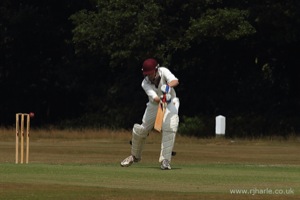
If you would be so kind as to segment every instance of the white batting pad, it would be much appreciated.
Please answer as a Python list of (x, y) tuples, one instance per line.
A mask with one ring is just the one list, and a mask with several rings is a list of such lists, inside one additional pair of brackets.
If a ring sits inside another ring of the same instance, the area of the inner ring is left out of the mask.
[(132, 139), (131, 154), (135, 156), (137, 159), (141, 159), (141, 157), (143, 149), (146, 139), (148, 133), (145, 130), (142, 126), (138, 124), (134, 124), (134, 125), (132, 133)]
[(160, 155), (159, 162), (161, 162), (165, 159), (166, 159), (170, 162), (171, 162), (172, 152), (174, 145), (176, 134), (175, 132), (171, 132), (163, 131), (162, 134), (161, 152)]
[(167, 159), (170, 163), (172, 156), (172, 152), (174, 145), (177, 129), (178, 129), (179, 121), (178, 111), (179, 107), (179, 99), (175, 98), (172, 103), (168, 104), (164, 119), (164, 121), (162, 129), (162, 136), (161, 151), (160, 155), (159, 162), (161, 162), (165, 159)]

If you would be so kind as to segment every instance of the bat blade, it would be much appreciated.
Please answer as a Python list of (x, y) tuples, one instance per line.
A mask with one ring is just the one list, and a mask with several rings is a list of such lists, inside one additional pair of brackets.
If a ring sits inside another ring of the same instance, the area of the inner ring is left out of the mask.
[(163, 131), (162, 130), (163, 120), (165, 112), (165, 103), (159, 103), (157, 113), (155, 122), (154, 127), (155, 130), (159, 132)]

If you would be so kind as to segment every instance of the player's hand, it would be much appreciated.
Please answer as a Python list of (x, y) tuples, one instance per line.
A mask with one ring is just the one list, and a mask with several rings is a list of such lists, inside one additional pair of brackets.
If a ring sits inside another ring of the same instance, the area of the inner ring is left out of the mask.
[(160, 96), (162, 97), (160, 98), (162, 103), (166, 103), (164, 102), (169, 103), (171, 102), (171, 94), (165, 94)]
[(161, 90), (163, 94), (169, 94), (171, 90), (171, 87), (169, 85), (165, 84), (161, 86)]

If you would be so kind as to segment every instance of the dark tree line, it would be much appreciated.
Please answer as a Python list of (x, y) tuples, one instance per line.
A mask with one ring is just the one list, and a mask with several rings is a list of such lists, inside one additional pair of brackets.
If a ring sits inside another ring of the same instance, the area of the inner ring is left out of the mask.
[(297, 67), (299, 60), (299, 46), (300, 2), (293, 0), (280, 1), (256, 0), (249, 1), (243, 0), (168, 1), (112, 0), (108, 1), (100, 0), (79, 1), (65, 0), (56, 1), (4, 0), (0, 2), (0, 87), (1, 91), (0, 110), (0, 125), (13, 126), (15, 112), (36, 112), (35, 126), (55, 125), (62, 127), (90, 127), (131, 128), (133, 123), (140, 122), (147, 98), (140, 86), (142, 80), (141, 65), (145, 58), (154, 57), (163, 65), (171, 69), (180, 80), (180, 86), (176, 89), (181, 101), (180, 114), (180, 133), (199, 136), (208, 136), (214, 134), (214, 116), (221, 114), (227, 117), (227, 134), (234, 136), (255, 136), (275, 134), (286, 135), (299, 132), (300, 112), (300, 76)]

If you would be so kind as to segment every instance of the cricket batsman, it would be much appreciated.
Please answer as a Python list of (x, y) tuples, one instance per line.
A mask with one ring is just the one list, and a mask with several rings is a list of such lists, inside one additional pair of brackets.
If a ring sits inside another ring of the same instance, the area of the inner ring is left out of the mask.
[(121, 167), (129, 167), (132, 163), (141, 161), (143, 148), (147, 137), (150, 131), (153, 129), (157, 113), (158, 107), (163, 98), (166, 102), (166, 109), (163, 117), (162, 130), (162, 135), (161, 148), (159, 160), (162, 170), (171, 170), (170, 162), (171, 163), (172, 152), (179, 123), (178, 111), (179, 109), (179, 100), (176, 96), (176, 93), (174, 89), (179, 83), (178, 79), (170, 71), (170, 70), (164, 67), (160, 67), (157, 61), (151, 57), (143, 62), (142, 70), (144, 77), (141, 85), (148, 97), (150, 101), (146, 104), (146, 108), (142, 120), (142, 124), (134, 124), (132, 131), (132, 136), (131, 155), (123, 160), (121, 163)]

